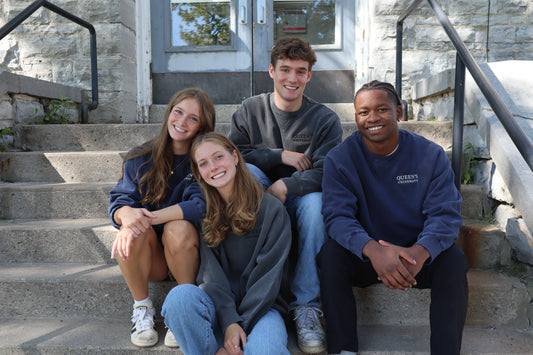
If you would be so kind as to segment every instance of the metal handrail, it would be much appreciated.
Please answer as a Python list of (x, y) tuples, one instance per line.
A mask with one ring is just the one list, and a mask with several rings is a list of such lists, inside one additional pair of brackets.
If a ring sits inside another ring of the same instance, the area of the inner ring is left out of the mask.
[(97, 66), (96, 32), (94, 28), (91, 24), (53, 4), (48, 1), (42, 0), (36, 0), (15, 17), (4, 25), (0, 30), (0, 41), (42, 6), (88, 29), (90, 33), (91, 74), (92, 92), (92, 102), (82, 104), (81, 109), (81, 123), (88, 123), (88, 111), (96, 109), (98, 105), (98, 89)]
[[(462, 144), (464, 93), (464, 68), (467, 68), (491, 107), (529, 167), (533, 171), (533, 144), (524, 132), (479, 66), (451, 23), (448, 17), (437, 2), (433, 0), (427, 0), (452, 43), (457, 51), (454, 111), (454, 127), (452, 151), (452, 166), (454, 170), (457, 188), (460, 189), (460, 184), (462, 153)], [(397, 22), (396, 74), (396, 89), (401, 96), (402, 66), (402, 50), (403, 22), (423, 0), (416, 0), (409, 6), (399, 18)]]

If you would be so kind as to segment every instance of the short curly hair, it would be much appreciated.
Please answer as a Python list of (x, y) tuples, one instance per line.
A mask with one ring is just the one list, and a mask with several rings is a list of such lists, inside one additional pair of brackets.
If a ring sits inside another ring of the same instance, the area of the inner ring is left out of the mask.
[(286, 37), (277, 41), (275, 45), (273, 46), (271, 54), (271, 62), (272, 66), (276, 67), (276, 64), (279, 59), (292, 59), (290, 60), (298, 59), (306, 61), (309, 63), (309, 71), (312, 67), (317, 61), (315, 53), (311, 46), (309, 42), (298, 37)]

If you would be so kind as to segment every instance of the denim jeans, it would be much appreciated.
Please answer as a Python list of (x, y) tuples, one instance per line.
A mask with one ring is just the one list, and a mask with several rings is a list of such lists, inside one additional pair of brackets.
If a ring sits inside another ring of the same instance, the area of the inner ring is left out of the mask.
[[(290, 217), (293, 230), (296, 229), (298, 237), (298, 250), (293, 279), (290, 288), (296, 299), (290, 304), (290, 308), (293, 309), (299, 306), (313, 306), (320, 307), (320, 289), (317, 265), (315, 260), (316, 256), (327, 239), (321, 211), (322, 205), (322, 192), (314, 192), (301, 196), (288, 195), (285, 202), (285, 206)], [(273, 184), (265, 173), (255, 166), (251, 164), (246, 164), (252, 173), (263, 185), (267, 189)]]
[[(210, 355), (215, 354), (217, 350), (223, 346), (224, 337), (217, 321), (214, 304), (208, 295), (199, 287), (189, 284), (175, 286), (169, 293), (163, 303), (162, 314), (166, 325), (173, 333), (182, 351), (187, 355)], [(283, 354), (290, 355), (287, 346), (287, 333), (284, 321), (278, 311), (270, 309), (256, 324), (252, 330), (247, 336), (247, 342), (244, 347), (244, 354), (273, 355)]]

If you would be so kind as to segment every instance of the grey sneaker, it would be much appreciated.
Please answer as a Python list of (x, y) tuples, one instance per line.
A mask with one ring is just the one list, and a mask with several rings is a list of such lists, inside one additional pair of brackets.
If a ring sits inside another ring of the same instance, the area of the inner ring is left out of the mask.
[(323, 314), (319, 308), (311, 306), (303, 306), (295, 308), (294, 312), (294, 319), (296, 323), (296, 328), (298, 343), (300, 350), (307, 353), (318, 353), (326, 351), (326, 347), (325, 334), (319, 319)]
[(164, 345), (167, 347), (171, 348), (175, 348), (179, 347), (174, 335), (173, 334), (170, 329), (167, 329), (167, 331), (164, 340)]
[(134, 305), (133, 309), (131, 335), (131, 342), (138, 347), (150, 347), (155, 345), (158, 341), (158, 335), (154, 328), (154, 322), (153, 318), (155, 314), (155, 310), (150, 300), (138, 305)]

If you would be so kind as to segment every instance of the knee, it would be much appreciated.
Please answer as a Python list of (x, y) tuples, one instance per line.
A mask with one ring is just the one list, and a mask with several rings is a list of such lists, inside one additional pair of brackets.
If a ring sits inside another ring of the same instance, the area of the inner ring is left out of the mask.
[(194, 301), (201, 297), (203, 291), (195, 285), (189, 284), (183, 284), (172, 288), (166, 297), (162, 307), (162, 313), (163, 317), (168, 318), (173, 318), (177, 315), (184, 314), (191, 311), (192, 305), (196, 302)]
[(321, 212), (322, 206), (322, 192), (314, 192), (305, 195), (301, 197), (298, 205), (297, 212), (298, 216), (309, 216), (309, 218), (313, 218), (313, 222), (316, 219), (322, 221), (322, 216)]
[(341, 251), (340, 249), (342, 248), (337, 242), (329, 238), (324, 244), (321, 249), (316, 258), (317, 264), (319, 269), (321, 273), (326, 272), (336, 265), (339, 265), (342, 258)]
[(198, 232), (194, 226), (190, 222), (182, 220), (172, 221), (165, 224), (162, 238), (162, 242), (166, 250), (170, 251), (172, 253), (183, 251), (191, 251), (199, 248), (199, 239)]

